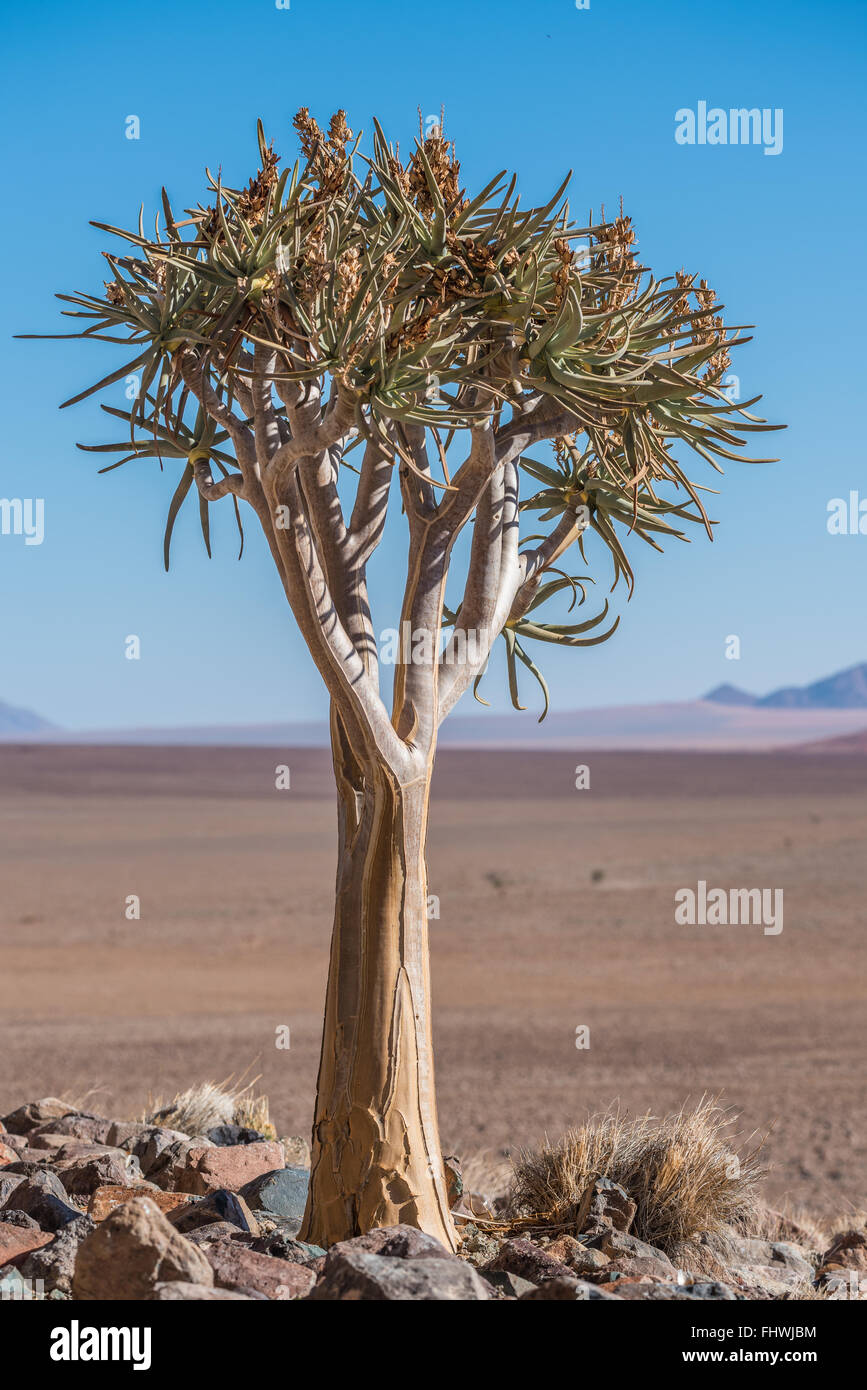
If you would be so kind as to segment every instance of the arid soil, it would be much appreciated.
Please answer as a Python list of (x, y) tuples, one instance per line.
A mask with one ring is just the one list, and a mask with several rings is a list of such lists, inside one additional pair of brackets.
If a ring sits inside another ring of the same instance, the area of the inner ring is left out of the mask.
[[(867, 1050), (866, 912), (867, 755), (497, 752), (443, 750), (436, 779), (431, 828), (430, 885), (441, 914), (432, 924), (434, 1011), (441, 1126), (447, 1149), (500, 1151), (551, 1134), (618, 1100), (631, 1111), (663, 1111), (711, 1090), (741, 1112), (740, 1131), (768, 1130), (769, 1195), (832, 1217), (864, 1205), (867, 1122), (863, 1109), (863, 1059)], [(136, 1115), (151, 1092), (167, 1095), (205, 1078), (220, 1080), (253, 1064), (281, 1133), (308, 1131), (327, 964), (336, 827), (327, 754), (316, 750), (0, 746), (0, 919), (2, 926), (0, 1113), (40, 1094), (86, 1097), (101, 1114)], [(703, 879), (711, 887), (783, 889), (784, 930), (767, 936), (759, 926), (684, 926), (674, 922), (674, 893)], [(589, 763), (591, 789), (575, 790), (575, 766)], [(291, 790), (275, 790), (276, 765), (291, 768)], [(140, 921), (124, 916), (130, 894), (141, 899)], [(280, 1025), (291, 1028), (291, 1049), (274, 1047)], [(589, 1026), (590, 1049), (575, 1048), (576, 1027)]]

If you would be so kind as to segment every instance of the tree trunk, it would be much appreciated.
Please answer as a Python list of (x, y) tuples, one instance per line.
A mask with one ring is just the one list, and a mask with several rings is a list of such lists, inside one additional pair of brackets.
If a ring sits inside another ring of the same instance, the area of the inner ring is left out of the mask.
[(456, 1241), (448, 1204), (436, 1114), (431, 1036), (425, 847), (431, 764), (417, 781), (403, 785), (383, 763), (363, 765), (352, 749), (340, 717), (332, 710), (332, 750), (338, 790), (339, 846), (335, 914), (313, 1135), (310, 1185), (301, 1238), (325, 1246), (381, 1226), (406, 1223), (427, 1231), (453, 1250)]

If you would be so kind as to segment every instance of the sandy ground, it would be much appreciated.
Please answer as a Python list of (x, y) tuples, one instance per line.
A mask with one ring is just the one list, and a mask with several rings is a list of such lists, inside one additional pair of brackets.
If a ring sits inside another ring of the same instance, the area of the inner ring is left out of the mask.
[[(867, 756), (575, 753), (442, 751), (436, 780), (430, 843), (430, 890), (440, 898), (440, 919), (432, 923), (434, 1010), (441, 1126), (448, 1149), (501, 1151), (561, 1130), (616, 1101), (633, 1112), (668, 1110), (707, 1091), (724, 1093), (744, 1134), (770, 1128), (768, 1194), (831, 1216), (866, 1203), (863, 1066), (867, 1033), (864, 911)], [(220, 1079), (254, 1064), (282, 1132), (309, 1131), (327, 958), (336, 836), (327, 755), (316, 750), (0, 746), (0, 921), (2, 925), (0, 1113), (39, 1094), (86, 1095), (101, 1113), (138, 1114), (150, 1091), (164, 1096), (204, 1078)], [(772, 937), (757, 926), (678, 926), (673, 894), (701, 879), (711, 886), (784, 889), (784, 930)], [(576, 791), (573, 770), (581, 760), (590, 763), (591, 790)], [(291, 790), (274, 789), (275, 764), (291, 767)], [(141, 921), (125, 920), (129, 894), (141, 898)], [(274, 1047), (280, 1024), (291, 1028), (290, 1051)], [(575, 1047), (576, 1027), (590, 1029), (590, 1049)]]

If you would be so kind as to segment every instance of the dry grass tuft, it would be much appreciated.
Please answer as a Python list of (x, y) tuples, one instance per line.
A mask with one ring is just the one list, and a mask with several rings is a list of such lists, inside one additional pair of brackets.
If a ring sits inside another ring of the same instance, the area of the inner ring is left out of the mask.
[(630, 1233), (666, 1252), (676, 1262), (709, 1269), (724, 1252), (726, 1232), (751, 1229), (756, 1216), (758, 1185), (765, 1171), (759, 1160), (761, 1144), (746, 1152), (737, 1152), (727, 1134), (733, 1119), (713, 1098), (703, 1097), (694, 1108), (659, 1119), (649, 1115), (632, 1119), (615, 1110), (568, 1132), (557, 1144), (522, 1152), (516, 1161), (508, 1211), (526, 1227), (575, 1231), (579, 1203), (590, 1183), (601, 1176), (621, 1185), (638, 1207)]
[(258, 1076), (242, 1085), (243, 1077), (236, 1081), (233, 1075), (220, 1083), (206, 1081), (177, 1094), (167, 1103), (160, 1098), (149, 1097), (147, 1106), (141, 1118), (144, 1123), (161, 1125), (191, 1136), (203, 1135), (210, 1129), (222, 1124), (235, 1124), (255, 1129), (269, 1138), (276, 1138), (276, 1132), (270, 1119), (268, 1098), (263, 1095), (255, 1096), (254, 1089)]

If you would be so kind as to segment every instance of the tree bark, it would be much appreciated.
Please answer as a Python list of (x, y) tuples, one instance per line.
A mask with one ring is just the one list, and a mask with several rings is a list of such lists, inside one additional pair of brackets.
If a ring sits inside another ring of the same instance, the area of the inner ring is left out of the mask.
[(432, 758), (416, 780), (402, 783), (385, 763), (360, 754), (340, 715), (332, 709), (332, 750), (338, 793), (339, 849), (335, 914), (313, 1134), (310, 1184), (301, 1238), (324, 1246), (384, 1226), (403, 1222), (418, 1227), (453, 1249), (457, 1243), (449, 1210), (436, 1113), (431, 1035), (425, 843)]

